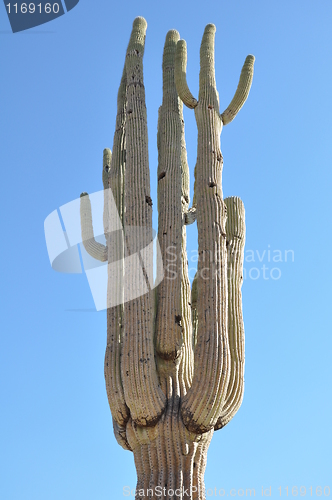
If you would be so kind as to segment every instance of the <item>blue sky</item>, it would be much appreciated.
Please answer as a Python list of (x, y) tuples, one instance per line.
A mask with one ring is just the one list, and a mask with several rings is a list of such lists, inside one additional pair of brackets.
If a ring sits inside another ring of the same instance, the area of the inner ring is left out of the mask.
[[(82, 191), (94, 192), (102, 189), (101, 168), (103, 148), (112, 146), (116, 109), (116, 97), (133, 19), (140, 14), (148, 23), (144, 65), (148, 115), (151, 192), (156, 205), (157, 146), (156, 141), (157, 112), (161, 101), (161, 65), (163, 45), (167, 31), (175, 27), (188, 44), (188, 81), (193, 94), (198, 95), (199, 48), (205, 24), (216, 24), (216, 80), (223, 111), (234, 94), (244, 59), (250, 53), (256, 56), (254, 80), (248, 101), (234, 121), (222, 130), (221, 141), (224, 160), (223, 187), (225, 196), (239, 195), (246, 206), (247, 234), (243, 303), (246, 338), (245, 396), (241, 409), (229, 425), (215, 433), (208, 455), (206, 487), (236, 491), (256, 488), (256, 497), (262, 496), (261, 488), (271, 488), (271, 498), (286, 497), (286, 488), (306, 486), (306, 496), (316, 496), (316, 487), (332, 487), (331, 318), (331, 270), (327, 257), (332, 244), (331, 229), (332, 102), (331, 89), (332, 5), (330, 1), (219, 1), (117, 2), (80, 0), (78, 6), (57, 20), (25, 32), (12, 34), (4, 6), (0, 7), (0, 38), (2, 58), (1, 99), (2, 240), (1, 257), (2, 318), (0, 359), (1, 389), (1, 500), (92, 500), (121, 499), (124, 485), (135, 486), (135, 472), (132, 455), (116, 445), (103, 378), (103, 361), (106, 338), (106, 312), (96, 312), (85, 274), (57, 274), (50, 266), (44, 238), (44, 219), (56, 208), (78, 197)], [(185, 110), (186, 138), (192, 184), (196, 156), (196, 125), (193, 111)], [(195, 248), (196, 228), (189, 228), (189, 258)]]

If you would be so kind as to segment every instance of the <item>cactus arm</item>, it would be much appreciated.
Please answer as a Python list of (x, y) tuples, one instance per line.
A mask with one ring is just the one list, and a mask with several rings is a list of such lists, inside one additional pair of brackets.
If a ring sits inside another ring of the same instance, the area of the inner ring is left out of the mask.
[(174, 63), (176, 47), (179, 36), (178, 31), (172, 30), (167, 33), (164, 49), (163, 60), (163, 101), (159, 111), (158, 132), (158, 236), (164, 267), (165, 277), (158, 287), (157, 298), (156, 339), (156, 351), (159, 357), (166, 361), (163, 366), (167, 366), (166, 362), (170, 361), (169, 368), (179, 363), (179, 380), (184, 394), (191, 384), (192, 372), (192, 357), (190, 295), (186, 245), (186, 229), (184, 223), (184, 216), (187, 212), (189, 203), (189, 171), (184, 133), (183, 105), (177, 94), (174, 78)]
[(231, 361), (230, 376), (225, 402), (220, 416), (215, 425), (215, 430), (222, 428), (232, 419), (242, 403), (244, 388), (244, 329), (242, 309), (242, 295), (241, 290), (243, 279), (243, 269), (245, 234), (245, 213), (243, 204), (239, 197), (231, 197), (224, 200), (227, 207), (227, 215), (226, 232), (228, 255), (228, 329)]
[(183, 102), (188, 108), (193, 109), (197, 106), (197, 100), (193, 96), (189, 89), (187, 82), (186, 76), (187, 56), (187, 51), (186, 42), (183, 40), (179, 40), (177, 44), (176, 50), (175, 61), (175, 83), (177, 92), (180, 98)]
[(194, 353), (194, 375), (191, 388), (183, 399), (181, 411), (184, 423), (190, 431), (198, 433), (206, 432), (213, 428), (220, 414), (225, 397), (229, 376), (229, 354), (227, 324), (227, 258), (225, 225), (226, 221), (226, 212), (222, 197), (221, 178), (223, 162), (220, 147), (220, 136), (222, 124), (219, 114), (219, 106), (214, 74), (214, 39), (215, 29), (214, 25), (208, 25), (205, 29), (202, 41), (200, 55), (201, 59), (199, 101), (195, 111), (198, 132), (197, 161), (195, 171), (195, 193), (197, 205), (198, 251), (199, 256), (197, 276), (197, 341)]
[[(95, 241), (93, 230), (91, 208), (91, 203), (87, 193), (81, 193), (80, 208), (82, 242), (87, 252), (93, 257), (100, 261), (105, 262), (108, 260), (108, 251), (107, 246), (101, 244)], [(105, 229), (108, 219), (107, 203), (108, 199), (107, 195), (108, 179), (110, 164), (112, 156), (110, 149), (104, 149), (102, 176), (104, 188), (104, 227)]]
[[(121, 231), (109, 233), (108, 223), (110, 223), (108, 206), (105, 206), (104, 215), (104, 226), (108, 249), (109, 263), (117, 262), (116, 267), (108, 266), (108, 282), (107, 299), (108, 303), (107, 314), (107, 341), (104, 365), (104, 373), (108, 400), (113, 418), (115, 435), (118, 436), (116, 429), (121, 430), (121, 434), (118, 440), (123, 436), (125, 427), (130, 415), (129, 409), (125, 401), (124, 392), (121, 376), (121, 354), (123, 338), (123, 307), (122, 303), (123, 289), (123, 235)], [(117, 99), (117, 112), (113, 144), (113, 154), (111, 158), (108, 150), (104, 149), (104, 166), (103, 170), (104, 196), (105, 203), (108, 203), (108, 193), (111, 191), (121, 221), (123, 221), (123, 197), (125, 162), (125, 127), (126, 115), (125, 111), (126, 105), (126, 73), (124, 69), (122, 76)], [(112, 299), (116, 295), (118, 305), (112, 307)]]
[(164, 360), (174, 360), (179, 357), (183, 342), (182, 316), (181, 305), (181, 263), (180, 259), (182, 240), (182, 211), (181, 202), (182, 180), (180, 155), (181, 151), (181, 103), (178, 98), (174, 84), (174, 53), (179, 34), (175, 30), (167, 33), (163, 56), (163, 101), (159, 111), (158, 132), (158, 236), (164, 268), (165, 276), (157, 290), (156, 343), (156, 352)]
[[(152, 201), (150, 197), (150, 190), (148, 152), (147, 119), (145, 101), (145, 91), (143, 81), (143, 60), (146, 26), (146, 21), (142, 18), (135, 18), (128, 47), (125, 66), (127, 77), (126, 138), (126, 168), (124, 184), (124, 221), (127, 245), (136, 243), (139, 235), (139, 250), (144, 249), (152, 242)], [(125, 303), (123, 309), (123, 336), (121, 373), (126, 403), (130, 409), (132, 419), (137, 424), (145, 426), (154, 425), (159, 419), (165, 409), (165, 396), (161, 389), (156, 369), (153, 339), (153, 290)], [(125, 258), (124, 263), (125, 276), (133, 277), (132, 287), (135, 288), (140, 285), (140, 277), (135, 277), (137, 270), (131, 266), (132, 259)], [(153, 263), (151, 258), (145, 270), (148, 276), (154, 275), (151, 270)]]
[[(186, 148), (182, 100), (178, 98), (180, 105), (181, 133), (181, 162), (182, 184), (182, 194), (181, 198), (182, 204), (182, 235), (181, 258), (181, 303), (183, 322), (184, 348), (180, 368), (180, 383), (184, 394), (188, 391), (192, 383), (194, 364), (192, 336), (192, 330), (191, 309), (190, 305), (191, 301), (191, 293), (188, 269), (188, 261), (186, 245), (186, 219), (186, 215), (192, 215), (193, 209), (189, 209), (190, 197), (190, 188), (189, 167), (187, 159), (187, 152)], [(175, 78), (175, 69), (174, 71), (174, 80), (173, 87), (176, 91)], [(185, 386), (185, 393), (183, 386)], [(175, 66), (175, 57), (174, 64)]]
[(196, 207), (193, 207), (189, 209), (188, 210), (185, 214), (185, 225), (189, 225), (193, 224), (196, 220), (197, 216)]
[(232, 121), (235, 117), (244, 104), (249, 94), (252, 82), (254, 69), (254, 65), (255, 57), (252, 55), (248, 55), (243, 66), (240, 77), (238, 86), (234, 96), (230, 104), (221, 115), (221, 118), (224, 125), (226, 125)]
[(82, 193), (80, 196), (80, 206), (81, 228), (82, 240), (84, 247), (89, 254), (94, 258), (102, 262), (106, 262), (108, 258), (108, 251), (106, 246), (97, 242), (94, 237), (92, 221), (91, 204), (89, 197), (87, 193)]

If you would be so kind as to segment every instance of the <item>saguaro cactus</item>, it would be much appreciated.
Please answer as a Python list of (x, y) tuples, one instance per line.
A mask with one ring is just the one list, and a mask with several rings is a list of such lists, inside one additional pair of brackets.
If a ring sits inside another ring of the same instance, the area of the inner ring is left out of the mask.
[[(152, 241), (152, 206), (149, 179), (147, 124), (143, 78), (143, 60), (146, 26), (144, 18), (138, 18), (134, 21), (118, 96), (118, 107), (112, 156), (110, 150), (104, 150), (103, 179), (105, 191), (104, 226), (107, 246), (101, 245), (94, 240), (89, 196), (84, 192), (81, 196), (82, 238), (87, 251), (96, 258), (109, 263), (108, 296), (117, 294), (118, 305), (107, 309), (107, 343), (105, 361), (105, 377), (115, 436), (122, 447), (133, 452), (138, 476), (137, 497), (154, 498), (204, 499), (204, 475), (208, 447), (214, 431), (223, 427), (232, 419), (242, 402), (244, 383), (244, 334), (241, 290), (245, 233), (244, 209), (242, 201), (234, 196), (223, 200), (221, 182), (223, 160), (220, 148), (220, 134), (223, 126), (232, 120), (247, 98), (252, 81), (254, 57), (249, 55), (244, 64), (235, 96), (226, 110), (220, 115), (214, 72), (214, 25), (207, 25), (202, 39), (199, 96), (198, 101), (191, 95), (186, 80), (186, 46), (174, 29), (166, 35), (163, 59), (163, 101), (159, 110), (158, 131), (158, 237), (166, 275), (157, 288), (129, 301), (124, 300), (123, 276), (135, 274), (127, 261), (129, 229), (139, 230), (141, 249)], [(194, 109), (198, 130), (197, 158), (193, 207), (189, 207), (189, 171), (186, 152), (182, 103)], [(198, 269), (191, 290), (188, 276), (186, 245), (186, 226), (197, 219), (198, 232)], [(124, 230), (116, 233), (109, 231), (109, 190), (111, 190)], [(152, 271), (145, 266), (145, 272), (149, 277)], [(110, 266), (116, 260), (116, 270)]]

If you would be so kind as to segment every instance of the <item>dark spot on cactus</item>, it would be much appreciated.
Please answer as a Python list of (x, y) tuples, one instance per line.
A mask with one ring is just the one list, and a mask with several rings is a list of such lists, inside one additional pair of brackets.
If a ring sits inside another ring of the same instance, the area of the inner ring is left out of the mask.
[(161, 172), (158, 177), (158, 182), (166, 176), (166, 172)]
[(86, 192), (82, 192), (80, 196), (81, 197), (88, 196), (88, 193)]
[(188, 202), (189, 204), (189, 198), (186, 194), (184, 197), (184, 198), (187, 204)]
[(105, 172), (108, 173), (110, 171), (110, 167), (111, 166), (107, 165), (105, 167)]
[(182, 324), (181, 322), (182, 318), (181, 315), (175, 315), (175, 323), (179, 325), (181, 328)]
[(167, 232), (163, 232), (163, 235), (167, 235)]
[(133, 110), (129, 109), (127, 112), (127, 114), (132, 114)]
[(146, 196), (145, 199), (147, 204), (151, 207), (152, 207), (153, 203), (151, 198), (150, 196)]
[(129, 371), (126, 371), (126, 376), (129, 376)]
[(219, 162), (223, 160), (223, 157), (221, 152), (219, 152), (219, 154), (217, 156), (217, 161), (219, 161)]
[(193, 468), (196, 468), (196, 463), (194, 461)]
[(217, 186), (218, 185), (214, 182), (212, 181), (210, 182), (209, 183), (209, 187), (212, 188)]
[(209, 110), (213, 109), (213, 106), (212, 105), (208, 105), (208, 109), (211, 109)]

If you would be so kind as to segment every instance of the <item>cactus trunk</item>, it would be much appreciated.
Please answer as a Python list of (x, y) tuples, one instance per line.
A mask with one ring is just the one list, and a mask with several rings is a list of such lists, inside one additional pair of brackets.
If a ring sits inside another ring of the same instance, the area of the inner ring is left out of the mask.
[(167, 406), (165, 412), (153, 430), (146, 434), (143, 429), (131, 424), (129, 433), (127, 428), (127, 433), (129, 437), (129, 442), (133, 450), (138, 479), (136, 489), (138, 498), (161, 498), (170, 499), (174, 498), (186, 500), (200, 500), (205, 497), (204, 492), (204, 475), (207, 458), (207, 451), (212, 437), (213, 431), (199, 435), (189, 432), (184, 425), (181, 416), (180, 408), (181, 404), (181, 395), (178, 372), (178, 368), (174, 366), (173, 375), (169, 375), (165, 381), (164, 389), (167, 395)]
[[(108, 278), (107, 344), (105, 359), (105, 378), (115, 437), (122, 447), (133, 452), (137, 474), (137, 498), (172, 498), (201, 500), (205, 498), (204, 479), (208, 447), (214, 431), (224, 427), (233, 417), (241, 405), (244, 387), (244, 334), (241, 291), (245, 233), (244, 209), (242, 201), (234, 196), (223, 201), (222, 184), (223, 159), (220, 149), (221, 128), (232, 120), (248, 96), (253, 74), (253, 56), (248, 56), (243, 67), (238, 88), (232, 101), (224, 113), (220, 114), (214, 69), (214, 25), (207, 25), (202, 39), (199, 99), (193, 98), (186, 81), (186, 45), (175, 30), (169, 31), (166, 37), (163, 59), (163, 101), (159, 110), (158, 129), (158, 241), (163, 262), (164, 278), (154, 291), (153, 260), (148, 250), (152, 245), (152, 201), (150, 197), (147, 122), (143, 76), (143, 60), (146, 26), (144, 18), (137, 18), (134, 22), (118, 96), (118, 108), (112, 155), (109, 149), (104, 150), (103, 167), (103, 181), (105, 192), (104, 223), (106, 246), (96, 242), (93, 233), (90, 201), (86, 193), (81, 194), (81, 215), (82, 239), (86, 249), (95, 259), (108, 262)], [(183, 103), (195, 111), (198, 133), (194, 199), (191, 208), (189, 197), (189, 173), (184, 132)], [(189, 282), (186, 243), (186, 226), (196, 221), (198, 230), (198, 268), (192, 287)], [(123, 231), (113, 232), (110, 205), (115, 204)]]

